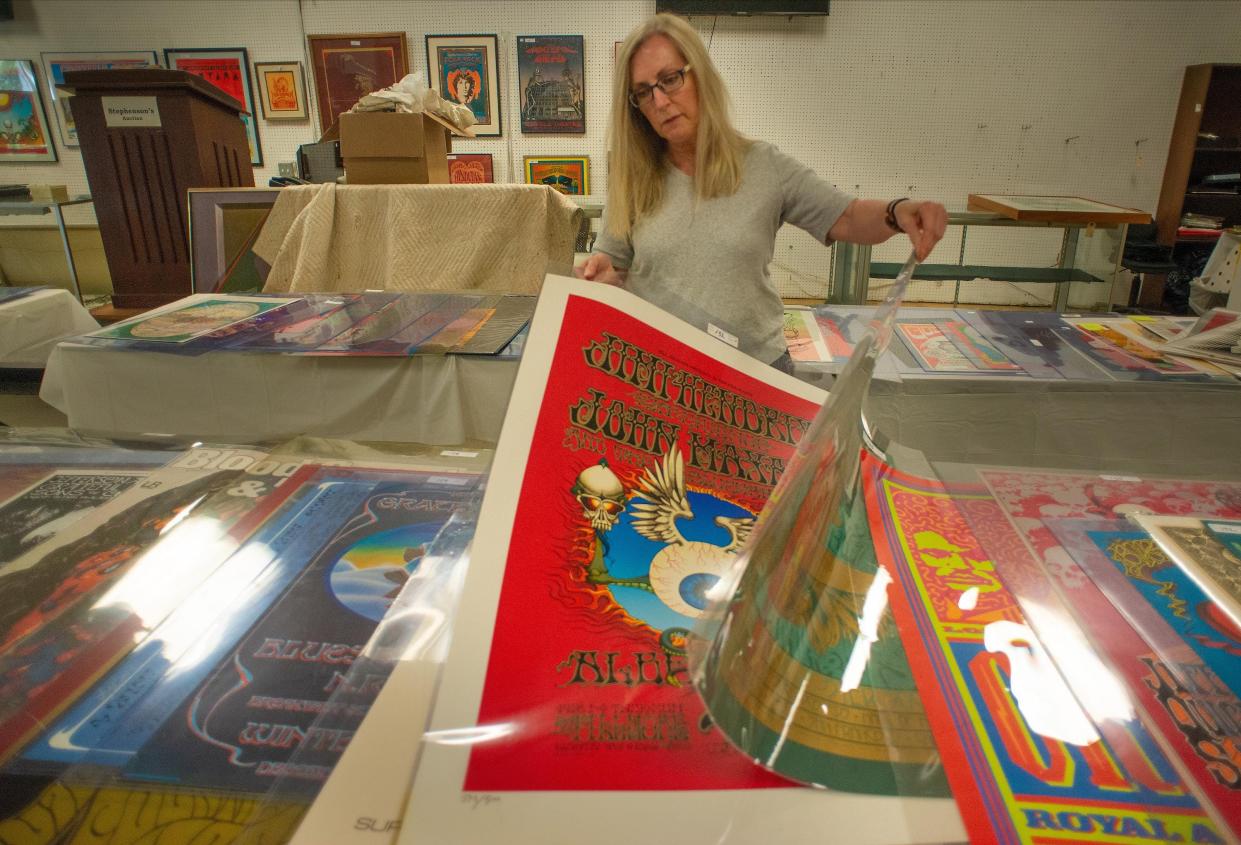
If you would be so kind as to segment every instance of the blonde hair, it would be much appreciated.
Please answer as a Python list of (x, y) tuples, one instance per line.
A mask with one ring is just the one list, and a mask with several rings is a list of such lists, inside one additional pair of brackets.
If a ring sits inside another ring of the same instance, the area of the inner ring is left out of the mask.
[(684, 19), (670, 14), (655, 14), (640, 25), (623, 42), (617, 60), (609, 135), (610, 162), (608, 208), (608, 231), (616, 237), (627, 238), (640, 218), (655, 211), (663, 200), (665, 142), (628, 100), (632, 84), (630, 61), (639, 47), (653, 35), (667, 36), (691, 67), (697, 92), (699, 109), (694, 182), (696, 196), (701, 199), (733, 195), (739, 186), (744, 155), (751, 142), (731, 125), (728, 92), (700, 37)]

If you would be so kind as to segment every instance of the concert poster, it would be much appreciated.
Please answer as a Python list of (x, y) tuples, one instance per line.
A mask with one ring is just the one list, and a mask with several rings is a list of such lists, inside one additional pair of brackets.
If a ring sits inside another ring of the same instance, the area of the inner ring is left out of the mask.
[(1106, 344), (1121, 352), (1146, 363), (1161, 372), (1176, 375), (1191, 375), (1204, 373), (1211, 376), (1232, 380), (1232, 376), (1210, 363), (1192, 358), (1178, 358), (1167, 354), (1158, 347), (1163, 342), (1142, 337), (1142, 329), (1130, 319), (1101, 319), (1066, 318), (1066, 323), (1073, 326), (1091, 340), (1092, 345)]
[[(1089, 639), (1128, 686), (1133, 702), (1150, 726), (1161, 733), (1169, 752), (1179, 757), (1182, 767), (1236, 835), (1241, 829), (1241, 806), (1235, 801), (1241, 785), (1241, 765), (1234, 752), (1241, 744), (1241, 731), (1231, 714), (1241, 712), (1241, 666), (1235, 658), (1241, 645), (1241, 630), (1214, 612), (1214, 605), (1173, 565), (1147, 533), (1124, 520), (1047, 520), (1045, 524), (1064, 550), (1054, 574), (1056, 584)], [(1016, 578), (1023, 578), (1036, 565), (1028, 555), (1017, 555), (1004, 563)]]
[[(450, 517), (467, 499), (461, 488), (477, 480), (458, 476), (429, 476), (377, 483), (361, 480), (323, 483), (308, 507), (300, 510), (289, 530), (302, 553), (289, 552), (289, 558), (311, 561), (232, 649), (222, 657), (184, 705), (178, 707), (125, 768), (126, 778), (264, 794), (277, 777), (313, 793), (327, 777), (366, 712), (368, 703), (346, 704), (353, 709), (329, 728), (315, 724), (395, 597)], [(308, 558), (304, 533), (316, 536), (321, 546)]]
[(833, 358), (813, 312), (808, 309), (786, 308), (784, 312), (784, 335), (790, 356), (795, 361), (822, 363), (832, 362)]
[[(259, 459), (263, 453), (237, 449), (192, 450), (10, 564), (0, 581), (0, 607), (16, 603), (25, 607), (0, 644), (0, 762), (41, 729), (104, 671), (135, 647), (139, 635), (157, 623), (221, 561), (213, 556), (189, 555), (178, 545), (183, 534), (164, 536), (165, 531), (180, 526), (206, 497), (229, 484), (242, 467)], [(145, 554), (162, 541), (160, 554)], [(31, 595), (41, 597), (36, 607), (29, 604)]]
[(26, 747), (12, 767), (39, 772), (81, 762), (111, 766), (124, 765), (215, 662), (209, 658), (214, 650), (226, 649), (248, 627), (247, 614), (259, 614), (298, 570), (283, 550), (294, 537), (283, 531), (290, 511), (319, 467), (267, 457), (252, 466), (227, 489), (219, 491), (199, 510), (197, 517), (217, 520), (238, 543), (246, 541), (230, 558), (227, 546), (220, 555), (229, 558), (112, 670), (89, 688), (61, 717)]
[(426, 43), (429, 85), (447, 101), (468, 107), (477, 121), (471, 128), (477, 137), (499, 137), (502, 133), (500, 85), (498, 70), (498, 37), (494, 35), (426, 35)]
[[(110, 500), (143, 478), (147, 474), (113, 470), (69, 470), (57, 471), (0, 505), (0, 575), (5, 565), (91, 511), (95, 507)], [(4, 620), (0, 620), (0, 637), (7, 628)]]
[[(745, 840), (760, 829), (780, 842), (816, 842), (829, 818), (851, 818), (851, 842), (943, 841), (961, 837), (959, 817), (950, 800), (798, 789), (733, 750), (710, 721), (686, 674), (686, 637), (706, 606), (706, 596), (752, 526), (825, 395), (722, 344), (622, 290), (549, 276), (543, 287), (485, 496), (458, 617), (451, 649), (405, 816), (419, 821), (401, 828), (401, 842), (475, 842), (519, 828), (529, 842), (559, 841), (589, 827), (596, 842), (630, 842), (645, 836), (695, 843), (719, 841), (725, 829)], [(646, 810), (615, 827), (593, 824), (632, 805), (637, 791)], [(851, 717), (876, 720), (877, 713), (844, 708), (828, 720), (843, 727)], [(909, 821), (896, 807), (916, 808), (917, 824)], [(837, 751), (842, 767), (856, 761)]]
[(517, 36), (517, 48), (521, 114), (521, 131), (525, 134), (585, 134), (583, 39), (580, 35)]
[(487, 184), (495, 182), (493, 167), (493, 155), (488, 153), (454, 153), (447, 155), (450, 184)]
[[(230, 796), (201, 791), (104, 787), (58, 781), (26, 791), (10, 780), (0, 792), (0, 840), (15, 845), (54, 845), (58, 843), (87, 841), (110, 845), (128, 845), (145, 842), (176, 843), (201, 843), (205, 834), (215, 842), (288, 842), (306, 812), (305, 802), (291, 802), (244, 796)], [(9, 801), (21, 802), (20, 810), (9, 812)]]
[(832, 362), (843, 363), (851, 356), (854, 347), (860, 339), (875, 311), (873, 307), (834, 306), (830, 308), (816, 310), (815, 318), (828, 349)]
[(896, 324), (897, 334), (913, 354), (916, 361), (921, 368), (929, 372), (978, 373), (979, 369), (949, 338), (936, 322), (919, 322), (898, 320)]
[(200, 296), (196, 301), (163, 310), (93, 332), (86, 337), (132, 341), (181, 344), (285, 306), (297, 301), (293, 299), (235, 296), (231, 297)]
[(0, 60), (0, 161), (9, 162), (38, 161), (57, 161), (57, 155), (53, 145), (33, 63), (25, 60)]
[[(1083, 709), (1081, 695), (1089, 702), (1108, 670), (1089, 648), (1074, 653), (1075, 666), (1054, 660), (1017, 596), (1036, 576), (1018, 571), (1015, 586), (997, 564), (1024, 551), (984, 485), (961, 485), (948, 490), (941, 483), (904, 474), (867, 455), (863, 473), (879, 558), (897, 580), (891, 605), (936, 734), (947, 773), (972, 841), (1028, 845), (1116, 841), (1225, 842), (1224, 836), (1165, 755), (1158, 736), (1132, 714)], [(1062, 627), (1056, 635), (1071, 642), (1075, 623), (1050, 604), (1038, 612)], [(975, 534), (975, 526), (991, 527), (987, 541)], [(1080, 684), (1083, 671), (1091, 681)]]
[(1212, 376), (1200, 369), (1164, 356), (1134, 339), (1096, 321), (1089, 320), (1072, 322), (1066, 320), (1064, 328), (1058, 332), (1070, 344), (1090, 357), (1091, 361), (1104, 369), (1113, 378), (1119, 380), (1135, 380), (1166, 379), (1196, 381), (1211, 380)]
[[(1096, 363), (1084, 338), (1066, 325), (1060, 314), (1032, 312), (1011, 312), (991, 310), (959, 310), (960, 317), (1007, 358), (1015, 363), (1030, 376), (1035, 378), (1097, 381), (1108, 378), (1107, 368)], [(1065, 332), (1077, 343), (1072, 343), (1062, 336)]]
[(338, 120), (340, 115), (354, 106), (363, 96), (395, 84), (408, 74), (408, 50), (404, 31), (385, 33), (314, 35), (307, 36), (316, 89), (320, 127), (325, 134)]
[(203, 49), (165, 49), (165, 61), (169, 69), (186, 71), (207, 81), (241, 104), (245, 113), (238, 114), (245, 128), (250, 154), (250, 164), (260, 167), (263, 163), (262, 149), (257, 128), (257, 114), (252, 93), (253, 89), (250, 77), (248, 54), (246, 48), (207, 48)]
[(1241, 522), (1205, 521), (1190, 517), (1171, 517), (1148, 515), (1135, 515), (1134, 519), (1158, 544), (1161, 550), (1180, 571), (1180, 578), (1189, 580), (1201, 595), (1193, 606), (1215, 619), (1229, 630), (1236, 641), (1234, 655), (1241, 658)]
[(972, 326), (960, 320), (950, 320), (940, 324), (947, 337), (982, 371), (993, 370), (1011, 372), (1020, 372), (1021, 368), (1010, 360), (996, 347), (987, 340)]

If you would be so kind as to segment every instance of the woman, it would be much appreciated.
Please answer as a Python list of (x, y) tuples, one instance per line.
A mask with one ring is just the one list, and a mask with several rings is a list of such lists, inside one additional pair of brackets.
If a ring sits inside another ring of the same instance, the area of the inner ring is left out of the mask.
[(574, 271), (579, 278), (619, 285), (753, 356), (787, 371), (792, 368), (783, 337), (783, 305), (768, 273), (777, 231), (784, 221), (804, 229), (821, 242), (881, 243), (897, 232), (906, 232), (921, 260), (942, 237), (948, 218), (942, 204), (902, 199), (891, 202), (853, 199), (769, 144), (743, 137), (730, 123), (727, 91), (696, 32), (680, 17), (658, 13), (633, 32), (623, 44), (618, 61), (611, 120), (610, 196), (594, 253)]

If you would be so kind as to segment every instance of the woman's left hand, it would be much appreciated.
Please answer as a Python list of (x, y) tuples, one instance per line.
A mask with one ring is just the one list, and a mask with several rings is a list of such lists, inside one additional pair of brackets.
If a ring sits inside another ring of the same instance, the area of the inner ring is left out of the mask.
[(893, 212), (897, 223), (908, 236), (912, 244), (918, 261), (923, 262), (943, 236), (948, 220), (947, 211), (942, 204), (929, 201), (908, 200), (897, 204)]

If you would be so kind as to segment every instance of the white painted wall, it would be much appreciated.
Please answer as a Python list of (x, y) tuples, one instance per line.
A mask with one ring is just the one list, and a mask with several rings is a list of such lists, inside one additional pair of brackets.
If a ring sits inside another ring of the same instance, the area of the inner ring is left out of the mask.
[[(920, 195), (962, 209), (970, 192), (1075, 194), (1154, 211), (1184, 66), (1204, 62), (1241, 62), (1241, 2), (1223, 0), (833, 0), (830, 18), (693, 18), (732, 89), (740, 128), (776, 144), (846, 190), (873, 197)], [(413, 70), (426, 71), (425, 34), (497, 33), (501, 39), (505, 132), (502, 139), (458, 142), (456, 150), (493, 153), (498, 180), (519, 179), (523, 154), (585, 154), (591, 157), (592, 194), (606, 196), (605, 133), (613, 44), (654, 8), (651, 0), (14, 0), (16, 20), (0, 23), (0, 58), (39, 60), (39, 52), (50, 51), (246, 47), (252, 62), (301, 60), (310, 79), (304, 34), (405, 31)], [(516, 35), (584, 34), (588, 96), (586, 136), (522, 136), (517, 130)], [(786, 296), (823, 296), (829, 253), (798, 231), (783, 232), (772, 271)], [(1057, 233), (970, 230), (966, 261), (1055, 264), (1059, 242)], [(258, 119), (265, 164), (255, 171), (260, 185), (317, 133), (317, 121), (272, 124)], [(58, 144), (59, 163), (0, 165), (0, 182), (65, 182), (73, 193), (87, 190), (79, 154)], [(1049, 302), (1051, 290), (985, 282), (962, 291), (971, 301), (1022, 304)], [(929, 300), (951, 299), (952, 289), (921, 282), (915, 296)], [(960, 245), (958, 229), (938, 248), (937, 260), (955, 262)], [(894, 242), (876, 250), (877, 260), (900, 260), (905, 248)]]

